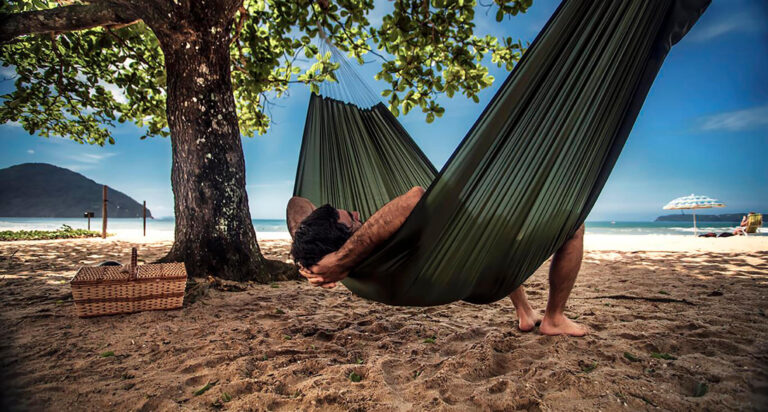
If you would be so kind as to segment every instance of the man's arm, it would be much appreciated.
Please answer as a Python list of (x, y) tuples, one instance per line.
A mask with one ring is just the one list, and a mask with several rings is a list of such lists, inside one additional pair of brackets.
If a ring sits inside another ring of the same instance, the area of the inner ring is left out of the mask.
[(339, 250), (324, 257), (315, 265), (310, 268), (311, 276), (307, 276), (314, 285), (339, 281), (348, 275), (349, 271), (369, 255), (380, 244), (392, 236), (403, 224), (423, 195), (425, 191), (422, 187), (414, 187), (406, 193), (392, 200), (376, 212), (344, 244)]

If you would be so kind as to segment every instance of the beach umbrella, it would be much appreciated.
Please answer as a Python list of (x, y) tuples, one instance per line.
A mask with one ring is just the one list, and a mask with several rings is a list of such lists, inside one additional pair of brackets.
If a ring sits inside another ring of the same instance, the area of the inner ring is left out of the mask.
[(706, 196), (698, 196), (691, 194), (692, 195), (677, 198), (671, 201), (662, 208), (666, 210), (694, 210), (693, 217), (694, 233), (695, 237), (697, 233), (695, 209), (703, 209), (719, 207), (725, 207), (725, 205), (717, 200)]

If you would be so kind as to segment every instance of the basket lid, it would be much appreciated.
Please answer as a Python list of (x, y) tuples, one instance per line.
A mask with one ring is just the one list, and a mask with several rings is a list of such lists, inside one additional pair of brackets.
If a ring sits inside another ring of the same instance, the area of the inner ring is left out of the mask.
[(138, 266), (137, 270), (137, 274), (135, 278), (124, 266), (84, 266), (80, 268), (71, 283), (74, 284), (100, 282), (121, 282), (135, 280), (152, 280), (179, 279), (187, 277), (184, 263), (164, 263), (160, 264), (147, 264)]

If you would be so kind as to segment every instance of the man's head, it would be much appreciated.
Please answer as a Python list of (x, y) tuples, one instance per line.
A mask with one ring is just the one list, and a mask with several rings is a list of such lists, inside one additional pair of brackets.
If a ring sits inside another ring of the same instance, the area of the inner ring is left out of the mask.
[(327, 204), (316, 209), (307, 199), (295, 197), (288, 204), (288, 224), (293, 240), (291, 253), (295, 261), (307, 268), (311, 267), (326, 255), (334, 252), (340, 248), (352, 234), (362, 226), (358, 213), (335, 208)]

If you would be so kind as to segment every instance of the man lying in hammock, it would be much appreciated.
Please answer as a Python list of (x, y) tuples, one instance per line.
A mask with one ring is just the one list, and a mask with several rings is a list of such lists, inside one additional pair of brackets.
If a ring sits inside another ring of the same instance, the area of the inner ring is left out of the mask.
[[(414, 187), (406, 193), (389, 202), (363, 223), (357, 212), (337, 209), (327, 204), (317, 208), (307, 199), (295, 196), (289, 201), (287, 213), (289, 231), (293, 238), (291, 253), (300, 268), (300, 273), (307, 278), (312, 285), (331, 288), (343, 279), (379, 245), (384, 242), (400, 228), (425, 192), (422, 187)], [(524, 332), (533, 330), (536, 325), (540, 323), (540, 332), (547, 335), (561, 335), (582, 336), (587, 333), (585, 328), (564, 316), (566, 302), (575, 282), (582, 261), (584, 225), (554, 254), (549, 274), (550, 291), (544, 318), (540, 317), (531, 307), (522, 286), (509, 294), (519, 318), (519, 329)]]

